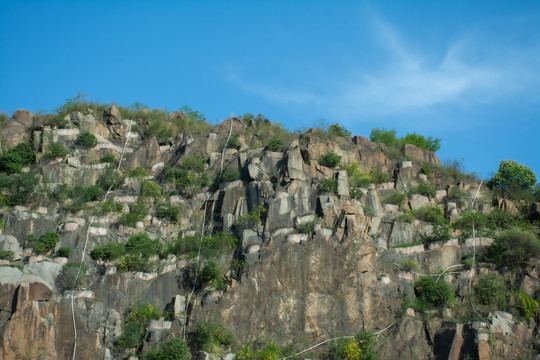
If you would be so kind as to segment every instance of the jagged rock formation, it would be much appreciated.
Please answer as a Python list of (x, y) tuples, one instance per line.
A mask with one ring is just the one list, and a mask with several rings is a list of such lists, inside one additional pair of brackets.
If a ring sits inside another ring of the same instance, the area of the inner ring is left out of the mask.
[[(77, 359), (122, 358), (126, 353), (115, 349), (127, 308), (137, 299), (163, 309), (173, 307), (172, 323), (163, 319), (149, 323), (144, 348), (172, 335), (180, 335), (186, 318), (188, 333), (199, 320), (220, 321), (235, 333), (241, 343), (264, 337), (284, 344), (301, 337), (311, 343), (334, 337), (390, 328), (378, 336), (377, 347), (382, 359), (466, 359), (506, 359), (533, 355), (538, 344), (538, 326), (533, 319), (529, 325), (508, 312), (494, 311), (483, 321), (471, 321), (469, 282), (472, 270), (458, 265), (447, 279), (456, 290), (457, 300), (452, 308), (425, 313), (404, 307), (404, 298), (415, 299), (414, 282), (423, 274), (432, 274), (458, 264), (475, 247), (480, 253), (494, 241), (490, 238), (456, 240), (460, 230), (453, 232), (454, 238), (425, 245), (417, 240), (434, 234), (434, 224), (420, 219), (406, 219), (406, 213), (427, 207), (439, 208), (446, 218), (456, 220), (470, 205), (466, 202), (457, 205), (450, 193), (456, 189), (467, 196), (473, 196), (479, 184), (473, 179), (456, 180), (442, 173), (437, 154), (406, 144), (399, 159), (391, 158), (384, 145), (371, 143), (366, 137), (322, 138), (316, 128), (294, 139), (281, 151), (266, 150), (254, 123), (230, 117), (202, 137), (179, 134), (171, 144), (161, 145), (155, 137), (145, 139), (130, 130), (132, 120), (123, 118), (116, 106), (106, 110), (103, 123), (90, 114), (72, 113), (67, 116), (70, 127), (63, 129), (32, 125), (32, 114), (18, 110), (0, 131), (10, 148), (30, 137), (40, 159), (37, 167), (44, 195), (27, 206), (4, 207), (0, 249), (13, 251), (13, 257), (0, 268), (0, 357), (5, 359), (28, 358), (70, 358), (74, 349), (73, 311), (77, 332)], [(125, 244), (131, 235), (144, 232), (163, 242), (200, 233), (204, 219), (206, 235), (227, 230), (239, 238), (237, 249), (217, 260), (225, 273), (226, 289), (195, 285), (193, 275), (196, 258), (172, 254), (162, 258), (151, 272), (122, 271), (122, 263), (92, 259), (89, 252), (108, 243)], [(96, 201), (84, 210), (60, 210), (72, 200), (47, 200), (45, 194), (67, 186), (92, 186), (113, 174), (101, 160), (107, 153), (123, 159), (121, 166), (125, 174), (142, 167), (147, 175), (127, 177), (107, 197), (120, 204), (121, 212), (95, 216)], [(67, 293), (58, 287), (57, 280), (67, 258), (37, 256), (24, 240), (28, 234), (38, 235), (57, 231), (61, 236), (56, 248), (70, 247), (69, 260), (88, 265), (86, 289)], [(204, 157), (204, 172), (212, 178), (225, 169), (236, 170), (240, 176), (215, 185), (205, 184), (179, 194), (173, 194), (175, 184), (167, 180), (167, 169), (182, 166), (188, 157)], [(387, 180), (378, 184), (354, 184), (347, 170), (321, 165), (320, 158), (331, 151), (341, 157), (341, 164), (359, 163), (367, 173), (376, 168)], [(525, 268), (520, 287), (531, 296), (540, 288), (538, 258)], [(411, 193), (395, 205), (384, 200), (388, 195), (410, 191), (422, 184), (435, 186), (438, 190), (429, 196)], [(166, 204), (182, 207), (179, 219), (173, 223), (157, 216), (158, 198)], [(151, 211), (130, 225), (122, 221), (138, 201)], [(55, 142), (71, 149), (67, 156), (47, 161), (42, 157)], [(75, 139), (85, 130), (95, 135), (98, 144), (87, 150), (76, 146)], [(481, 188), (477, 209), (488, 212), (491, 206), (489, 190)], [(161, 185), (162, 195), (144, 196), (145, 181)], [(225, 144), (231, 128), (239, 143), (236, 149)], [(334, 178), (335, 191), (322, 191), (321, 183)], [(242, 269), (228, 270), (231, 259), (242, 262)], [(498, 204), (500, 208), (518, 208), (506, 200)], [(485, 274), (498, 272), (490, 266), (478, 269)], [(537, 216), (539, 203), (531, 205), (531, 217)], [(427, 164), (432, 171), (429, 178), (421, 171)], [(417, 269), (403, 268), (406, 262), (417, 264)], [(188, 314), (184, 314), (186, 299), (190, 299)], [(196, 295), (188, 297), (194, 285)]]

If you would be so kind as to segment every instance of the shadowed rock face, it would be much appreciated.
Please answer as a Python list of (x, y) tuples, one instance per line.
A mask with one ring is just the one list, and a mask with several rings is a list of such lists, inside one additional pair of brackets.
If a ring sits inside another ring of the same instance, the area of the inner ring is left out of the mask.
[[(77, 330), (77, 359), (122, 359), (129, 354), (115, 349), (115, 342), (121, 334), (127, 308), (135, 301), (147, 302), (169, 313), (173, 320), (156, 320), (150, 324), (138, 353), (172, 336), (182, 336), (185, 315), (188, 334), (200, 320), (222, 323), (234, 333), (240, 344), (263, 338), (282, 344), (301, 341), (311, 344), (335, 337), (385, 329), (377, 338), (376, 347), (381, 359), (461, 359), (468, 355), (477, 359), (503, 359), (529, 355), (524, 351), (539, 331), (536, 323), (527, 324), (504, 312), (485, 313), (490, 323), (456, 321), (470, 316), (469, 271), (456, 266), (475, 247), (480, 254), (494, 239), (487, 238), (441, 241), (428, 246), (417, 242), (434, 231), (432, 223), (398, 218), (424, 206), (438, 207), (451, 220), (468, 210), (447, 199), (449, 186), (457, 186), (469, 196), (476, 191), (476, 182), (454, 184), (439, 171), (436, 154), (406, 144), (401, 155), (410, 159), (401, 163), (384, 155), (385, 146), (372, 143), (365, 137), (320, 140), (314, 130), (295, 139), (280, 152), (266, 151), (257, 136), (267, 140), (268, 134), (255, 133), (254, 124), (235, 117), (218, 125), (206, 136), (194, 138), (184, 133), (170, 146), (160, 146), (156, 139), (130, 138), (123, 150), (129, 119), (123, 119), (115, 106), (107, 111), (102, 124), (92, 114), (72, 113), (67, 118), (73, 127), (66, 132), (47, 128), (47, 136), (31, 131), (32, 113), (18, 110), (10, 121), (12, 129), (0, 130), (0, 136), (15, 130), (14, 143), (31, 135), (38, 150), (58, 141), (70, 149), (66, 158), (40, 162), (35, 169), (43, 178), (44, 188), (53, 191), (63, 184), (70, 187), (94, 185), (106, 172), (106, 165), (98, 162), (106, 154), (125, 155), (122, 165), (125, 174), (141, 166), (149, 176), (127, 178), (107, 197), (118, 201), (122, 212), (91, 216), (99, 204), (91, 202), (86, 211), (71, 213), (59, 209), (71, 204), (45, 197), (25, 207), (3, 208), (0, 250), (13, 251), (13, 260), (0, 260), (4, 265), (21, 265), (22, 270), (0, 265), (0, 359), (37, 358), (71, 358), (74, 347), (73, 315)], [(153, 258), (157, 265), (148, 273), (119, 271), (120, 261), (93, 260), (89, 254), (96, 247), (110, 243), (125, 244), (131, 235), (143, 232), (166, 241), (198, 234), (205, 219), (205, 236), (223, 230), (237, 235), (239, 244), (230, 253), (214, 258), (224, 275), (225, 291), (205, 283), (194, 286), (195, 268), (208, 262), (204, 257), (200, 265), (189, 255), (169, 256), (165, 259)], [(191, 197), (173, 193), (175, 184), (165, 179), (164, 165), (178, 168), (188, 156), (204, 156), (204, 172), (212, 179), (220, 170), (222, 152), (224, 168), (239, 170), (240, 177), (215, 185), (213, 193), (206, 187), (198, 188)], [(452, 275), (445, 278), (456, 291), (457, 300), (450, 310), (437, 309), (425, 314), (403, 306), (405, 297), (414, 303), (414, 282), (423, 274), (435, 274), (452, 266)], [(55, 281), (66, 259), (53, 257), (59, 247), (70, 247), (69, 262), (83, 261), (88, 267), (85, 291), (61, 292)], [(366, 174), (376, 167), (390, 178), (383, 184), (360, 184), (343, 169), (319, 165), (319, 157), (331, 151), (341, 156), (342, 164), (357, 162)], [(50, 231), (60, 233), (60, 241), (48, 256), (36, 255), (25, 240), (28, 234), (40, 235)], [(524, 269), (518, 287), (532, 296), (540, 289), (539, 262), (537, 258)], [(404, 193), (429, 180), (439, 189), (436, 196), (406, 195), (400, 204), (385, 203), (386, 196), (395, 192)], [(142, 202), (149, 213), (131, 228), (119, 221), (136, 202)], [(77, 134), (84, 130), (98, 136), (98, 146), (84, 151), (73, 145)], [(161, 186), (163, 197), (139, 198), (142, 181), (152, 181)], [(157, 217), (157, 207), (166, 203), (180, 207), (178, 222)], [(222, 149), (231, 126), (238, 135), (239, 149)], [(321, 191), (320, 183), (333, 178), (338, 186), (334, 193)], [(433, 181), (419, 171), (426, 162), (433, 167)], [(517, 210), (518, 206), (509, 200), (500, 201), (498, 207)], [(232, 260), (242, 260), (243, 270), (230, 270)], [(489, 345), (488, 327), (497, 340), (494, 347)], [(537, 217), (538, 203), (531, 205), (531, 218)], [(497, 270), (484, 268), (484, 274), (500, 274)]]

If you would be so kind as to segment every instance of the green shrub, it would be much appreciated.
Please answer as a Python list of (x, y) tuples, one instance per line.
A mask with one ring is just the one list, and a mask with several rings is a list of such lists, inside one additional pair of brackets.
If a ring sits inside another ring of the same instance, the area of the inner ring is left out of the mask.
[(341, 160), (341, 156), (331, 151), (327, 153), (322, 155), (319, 159), (319, 164), (323, 166), (330, 167), (332, 168), (338, 166)]
[(486, 260), (500, 266), (507, 266), (511, 268), (524, 267), (531, 258), (536, 258), (540, 257), (540, 241), (536, 235), (532, 232), (515, 229), (511, 229), (500, 233), (495, 239), (494, 243), (488, 247), (486, 254)]
[(358, 200), (359, 200), (363, 197), (364, 193), (360, 188), (351, 188), (350, 190), (350, 194), (351, 198)]
[(151, 181), (143, 181), (141, 185), (141, 197), (145, 198), (149, 198), (150, 197), (155, 199), (161, 197), (161, 191), (160, 186)]
[(270, 151), (275, 152), (282, 151), (283, 147), (283, 143), (281, 140), (277, 139), (273, 138), (275, 139), (271, 139), (266, 146), (266, 149)]
[(161, 128), (161, 129), (157, 131), (156, 135), (155, 135), (158, 142), (161, 146), (172, 144), (174, 137), (171, 129), (165, 128)]
[(320, 192), (332, 193), (337, 194), (338, 186), (338, 180), (334, 178), (330, 178), (326, 179), (322, 179), (320, 183), (318, 188)]
[(57, 277), (55, 281), (57, 286), (61, 291), (72, 290), (78, 290), (82, 288), (86, 285), (86, 273), (87, 269), (85, 263), (71, 263), (71, 262), (64, 265), (60, 273)]
[(158, 255), (162, 247), (161, 243), (159, 239), (152, 239), (145, 233), (139, 233), (131, 236), (125, 246), (126, 250), (126, 253), (131, 254), (141, 255), (142, 257), (147, 258), (154, 255)]
[(13, 251), (9, 250), (0, 250), (0, 259), (5, 260), (13, 261), (14, 255)]
[(437, 224), (444, 224), (448, 223), (448, 220), (444, 218), (443, 210), (435, 206), (424, 206), (414, 211), (414, 215), (415, 215), (417, 219), (427, 222)]
[(148, 214), (148, 210), (147, 206), (143, 203), (135, 203), (131, 205), (130, 212), (126, 214), (122, 214), (119, 220), (119, 223), (127, 226), (134, 227), (138, 221), (143, 221)]
[(118, 267), (118, 272), (142, 272), (147, 273), (151, 272), (155, 270), (155, 262), (151, 261), (146, 257), (139, 254), (126, 254), (121, 257), (119, 266)]
[(351, 131), (350, 131), (336, 123), (331, 125), (330, 125), (327, 131), (330, 136), (333, 137), (350, 137), (351, 135)]
[(402, 138), (398, 138), (396, 135), (396, 129), (389, 130), (378, 128), (373, 128), (370, 134), (370, 141), (377, 143), (383, 143), (389, 146), (399, 148), (403, 146), (403, 144), (411, 144), (416, 146), (422, 149), (430, 151), (436, 151), (440, 149), (440, 139), (429, 136), (427, 138), (421, 135), (415, 133), (409, 134)]
[(490, 275), (480, 279), (474, 287), (474, 293), (475, 301), (480, 304), (491, 307), (495, 309), (505, 310), (507, 303), (507, 295), (508, 291), (502, 279), (495, 275)]
[[(236, 247), (238, 243), (238, 239), (232, 235), (224, 232), (219, 232), (211, 236), (203, 236), (201, 244), (201, 255), (207, 258), (214, 257), (224, 253), (232, 252)], [(200, 236), (187, 236), (183, 238), (180, 235), (173, 243), (168, 246), (167, 253), (179, 255), (186, 254), (192, 254), (192, 256), (196, 256), (199, 246)]]
[(43, 156), (44, 159), (48, 160), (66, 156), (68, 152), (64, 146), (62, 144), (58, 143), (54, 143), (49, 146), (48, 150)]
[(490, 228), (495, 227), (489, 221), (488, 216), (482, 213), (470, 213), (461, 215), (452, 225), (452, 229), (461, 230), (463, 237), (468, 237), (472, 236), (472, 226), (474, 222), (476, 232), (485, 228), (490, 227)]
[(403, 203), (407, 196), (406, 194), (398, 193), (400, 192), (395, 192), (384, 197), (383, 202), (385, 204), (401, 205)]
[(430, 178), (432, 174), (433, 171), (431, 166), (428, 164), (424, 164), (421, 169), (421, 173), (425, 175), (426, 175), (427, 178)]
[(156, 211), (156, 217), (161, 219), (171, 221), (169, 222), (175, 223), (179, 220), (178, 219), (180, 212), (180, 207), (172, 205), (173, 204), (162, 203), (157, 206)]
[(180, 166), (181, 169), (194, 171), (200, 173), (204, 171), (207, 160), (203, 155), (193, 155), (191, 156), (187, 156), (183, 157), (181, 161)]
[(249, 343), (245, 345), (237, 351), (236, 356), (236, 360), (278, 360), (285, 356), (285, 349), (282, 347), (277, 345), (270, 341), (270, 343)]
[(135, 348), (139, 347), (143, 342), (146, 329), (151, 319), (158, 319), (161, 315), (158, 309), (149, 303), (144, 303), (136, 301), (126, 310), (126, 319), (122, 329), (122, 334), (116, 341), (116, 347), (120, 348), (120, 349)]
[(77, 139), (75, 140), (75, 144), (85, 149), (89, 149), (95, 147), (98, 143), (98, 141), (96, 137), (91, 133), (87, 131), (84, 132), (78, 135)]
[(328, 354), (327, 359), (332, 360), (374, 360), (378, 359), (378, 354), (375, 352), (373, 343), (374, 341), (374, 335), (370, 332), (363, 332), (358, 334), (353, 338), (341, 338), (332, 342)]
[(113, 163), (117, 162), (117, 159), (115, 155), (111, 153), (109, 153), (100, 158), (100, 163)]
[(31, 241), (33, 249), (37, 254), (46, 254), (52, 251), (56, 246), (60, 238), (59, 234), (54, 232), (49, 232), (42, 234), (38, 239), (34, 236), (30, 237), (31, 236), (27, 237), (27, 241)]
[(27, 143), (21, 143), (16, 146), (10, 149), (4, 154), (0, 158), (0, 171), (6, 172), (8, 174), (19, 173), (24, 165), (30, 165), (35, 163), (35, 154), (31, 146)]
[(144, 168), (140, 167), (136, 167), (136, 168), (132, 170), (128, 173), (128, 177), (131, 178), (142, 178), (148, 176), (148, 174), (146, 170)]
[(104, 191), (99, 186), (93, 185), (88, 187), (76, 186), (70, 190), (69, 190), (67, 194), (69, 198), (73, 200), (74, 203), (84, 204), (88, 202), (100, 200), (103, 195)]
[(69, 258), (69, 257), (71, 253), (71, 248), (67, 247), (61, 247), (57, 250), (56, 255), (56, 256), (61, 257)]
[(4, 189), (10, 192), (5, 195), (0, 194), (0, 205), (5, 206), (25, 205), (32, 201), (36, 184), (40, 181), (36, 173), (32, 171), (26, 173), (22, 173), (4, 177), (0, 177), (0, 189)]
[(99, 178), (97, 182), (98, 186), (105, 191), (113, 190), (118, 189), (124, 180), (123, 175), (119, 172), (113, 167), (109, 166), (105, 171)]
[(393, 221), (396, 222), (412, 223), (413, 222), (415, 218), (413, 213), (412, 212), (408, 212), (408, 213), (401, 214), (394, 218)]
[(239, 135), (239, 133), (235, 132), (233, 132), (230, 137), (227, 143), (225, 144), (226, 148), (239, 149), (240, 149), (241, 145), (238, 139)]
[(144, 356), (144, 360), (191, 360), (191, 355), (185, 341), (178, 337), (176, 337), (168, 340), (163, 343), (157, 348), (153, 348), (148, 351)]
[(370, 173), (370, 178), (372, 183), (379, 184), (381, 184), (389, 181), (390, 177), (389, 174), (378, 167), (374, 167)]
[(426, 150), (435, 152), (440, 149), (440, 138), (433, 138), (429, 135), (427, 138), (422, 135), (417, 134), (413, 132), (412, 134), (407, 134), (404, 138), (400, 139), (403, 144), (410, 144), (414, 145), (419, 148)]
[(433, 276), (424, 276), (414, 283), (414, 288), (416, 296), (416, 303), (419, 308), (437, 308), (449, 305), (455, 301), (455, 296), (448, 283), (443, 280), (441, 276), (437, 282)]
[(432, 198), (436, 196), (436, 190), (430, 183), (424, 182), (411, 189), (409, 193), (412, 194), (418, 194)]
[(119, 202), (116, 202), (112, 200), (107, 200), (107, 201), (99, 203), (97, 213), (97, 215), (104, 215), (112, 213), (119, 213), (121, 212), (123, 208), (123, 204)]
[(235, 341), (234, 334), (220, 323), (212, 323), (201, 321), (196, 324), (191, 338), (192, 348), (197, 351), (202, 350), (214, 355), (222, 355), (223, 351), (222, 348), (233, 345)]
[(238, 180), (241, 178), (239, 170), (235, 168), (230, 168), (228, 167), (220, 174), (218, 183), (225, 182), (230, 182)]
[(122, 244), (118, 244), (110, 242), (101, 247), (96, 247), (91, 251), (90, 256), (95, 260), (103, 260), (110, 261), (115, 260), (119, 258), (125, 254), (125, 246)]
[(535, 299), (521, 290), (517, 292), (517, 305), (520, 311), (521, 316), (522, 316), (529, 322), (531, 318), (536, 318), (539, 313), (539, 304)]
[(399, 266), (400, 270), (407, 271), (416, 271), (418, 268), (418, 264), (414, 261), (410, 260), (406, 260), (400, 267)]
[(165, 180), (174, 182), (176, 188), (180, 194), (187, 197), (191, 197), (198, 192), (201, 188), (210, 184), (210, 179), (206, 172), (199, 173), (192, 170), (181, 169), (177, 169), (166, 166), (164, 172)]
[(396, 129), (389, 130), (378, 128), (373, 128), (370, 134), (369, 138), (371, 142), (378, 143), (383, 143), (389, 146), (401, 147), (401, 141), (396, 136)]
[(447, 224), (441, 223), (434, 223), (432, 232), (430, 235), (426, 235), (422, 236), (422, 239), (423, 243), (427, 245), (434, 242), (441, 241), (446, 241), (450, 239), (452, 234)]

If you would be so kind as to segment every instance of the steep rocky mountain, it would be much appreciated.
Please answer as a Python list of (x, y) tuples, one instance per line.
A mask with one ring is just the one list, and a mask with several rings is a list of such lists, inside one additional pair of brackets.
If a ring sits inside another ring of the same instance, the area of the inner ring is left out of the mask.
[(165, 353), (185, 354), (183, 338), (195, 358), (275, 359), (288, 357), (323, 342), (295, 359), (370, 359), (373, 351), (381, 359), (537, 359), (540, 348), (538, 306), (540, 282), (538, 223), (540, 204), (532, 199), (510, 200), (455, 166), (441, 165), (435, 153), (409, 144), (393, 147), (351, 134), (339, 126), (293, 134), (261, 117), (232, 117), (213, 127), (190, 109), (162, 116), (145, 108), (129, 112), (114, 106), (107, 108), (93, 106), (41, 117), (20, 109), (0, 127), (3, 151), (0, 161), (2, 220), (0, 240), (0, 358), (7, 359), (123, 359), (128, 358), (169, 359)]

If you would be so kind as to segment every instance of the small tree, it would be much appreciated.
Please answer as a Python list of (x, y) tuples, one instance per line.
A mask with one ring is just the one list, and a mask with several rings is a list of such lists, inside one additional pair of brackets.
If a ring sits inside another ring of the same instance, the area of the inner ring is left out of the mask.
[(512, 160), (502, 160), (499, 166), (499, 170), (494, 175), (490, 181), (489, 184), (494, 187), (498, 186), (504, 189), (516, 184), (523, 189), (531, 190), (532, 191), (537, 180), (533, 171), (529, 168)]
[(320, 165), (322, 165), (328, 167), (335, 167), (339, 164), (341, 160), (341, 156), (331, 151), (321, 156), (319, 160)]
[(77, 138), (75, 142), (77, 145), (83, 148), (88, 149), (92, 148), (97, 145), (98, 142), (96, 137), (91, 133), (87, 131), (82, 133), (81, 133)]

